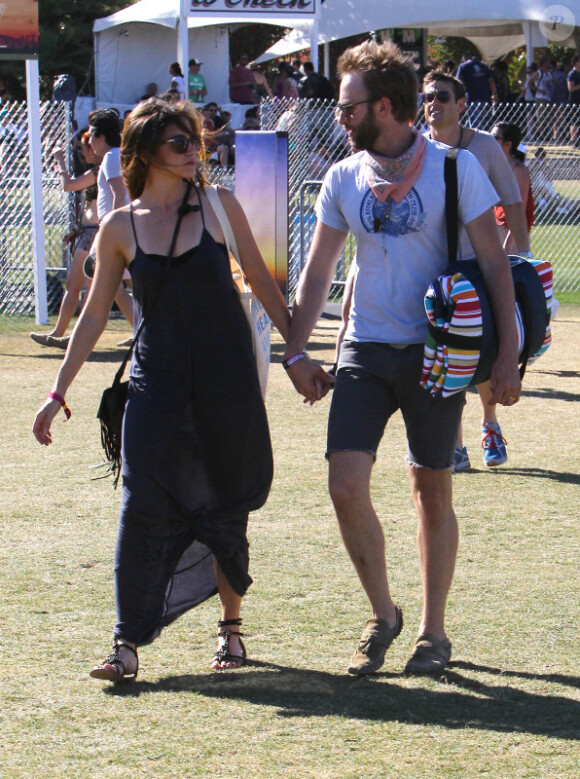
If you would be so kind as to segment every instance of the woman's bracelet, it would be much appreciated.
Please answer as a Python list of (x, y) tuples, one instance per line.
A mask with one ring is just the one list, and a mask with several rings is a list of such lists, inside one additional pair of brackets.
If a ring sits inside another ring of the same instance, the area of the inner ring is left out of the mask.
[(307, 357), (307, 354), (304, 350), (288, 359), (282, 361), (282, 365), (286, 371), (295, 363), (302, 359)]
[(58, 401), (61, 405), (65, 414), (66, 420), (70, 420), (72, 413), (68, 407), (64, 398), (59, 394), (55, 392), (48, 392), (48, 398)]

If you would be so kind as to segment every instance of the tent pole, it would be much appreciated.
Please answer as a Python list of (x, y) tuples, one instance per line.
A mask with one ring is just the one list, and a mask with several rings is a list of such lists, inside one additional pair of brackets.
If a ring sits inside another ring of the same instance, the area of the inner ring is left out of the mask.
[(526, 48), (526, 62), (527, 66), (531, 65), (533, 58), (533, 49), (532, 26), (532, 21), (525, 21), (522, 23), (525, 36)]
[(189, 69), (188, 65), (189, 57), (188, 34), (188, 4), (187, 0), (180, 0), (180, 15), (178, 23), (178, 36), (177, 59), (180, 63), (182, 70), (185, 75), (186, 96), (188, 93), (188, 75)]
[(318, 71), (318, 20), (314, 19), (311, 24), (310, 47), (310, 59), (314, 67), (314, 71)]
[(30, 173), (30, 188), (32, 231), (34, 292), (35, 302), (35, 320), (37, 324), (48, 324), (46, 273), (46, 263), (42, 185), (41, 138), (40, 117), (39, 73), (38, 59), (27, 59), (25, 63), (27, 88), (28, 141), (29, 145)]

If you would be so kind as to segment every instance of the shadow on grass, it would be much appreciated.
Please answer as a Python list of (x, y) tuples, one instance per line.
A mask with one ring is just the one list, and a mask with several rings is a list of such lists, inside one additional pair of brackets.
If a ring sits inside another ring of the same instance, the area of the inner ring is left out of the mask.
[[(580, 484), (580, 475), (576, 473), (566, 472), (558, 472), (546, 469), (536, 468), (517, 468), (503, 467), (494, 469), (494, 474), (506, 476), (511, 476), (516, 475), (548, 479), (569, 484)], [(488, 470), (484, 471), (482, 470), (472, 469), (472, 472), (489, 472)]]
[[(546, 681), (578, 688), (580, 680), (574, 677), (513, 672), (462, 662), (453, 662), (439, 682), (418, 680), (391, 673), (380, 673), (370, 677), (357, 678), (249, 660), (247, 672), (235, 673), (168, 676), (153, 683), (143, 682), (106, 688), (106, 694), (118, 696), (138, 696), (144, 693), (161, 692), (192, 693), (210, 698), (231, 699), (274, 708), (280, 717), (319, 717), (336, 716), (362, 720), (409, 723), (415, 725), (440, 726), (452, 729), (468, 728), (504, 732), (522, 732), (572, 740), (579, 740), (580, 703), (560, 695), (542, 695), (524, 691), (508, 684), (493, 686), (473, 677), (476, 672), (496, 675), (506, 679), (517, 678)], [(469, 677), (461, 674), (459, 669), (471, 672)], [(408, 681), (422, 686), (408, 687)]]
[(580, 378), (580, 372), (576, 371), (556, 370), (544, 370), (530, 369), (531, 374), (532, 373), (544, 375), (551, 375), (555, 376), (559, 378)]
[(577, 402), (580, 398), (580, 393), (575, 393), (556, 390), (548, 388), (537, 388), (539, 389), (529, 390), (523, 389), (521, 393), (521, 397), (533, 397), (542, 399), (561, 400), (571, 402)]
[[(121, 363), (127, 351), (127, 348), (113, 348), (109, 349), (93, 351), (88, 357), (87, 362), (104, 363)], [(0, 357), (8, 357), (13, 358), (50, 360), (62, 362), (66, 350), (59, 350), (52, 351), (44, 350), (40, 352), (32, 354), (6, 354), (0, 353)]]

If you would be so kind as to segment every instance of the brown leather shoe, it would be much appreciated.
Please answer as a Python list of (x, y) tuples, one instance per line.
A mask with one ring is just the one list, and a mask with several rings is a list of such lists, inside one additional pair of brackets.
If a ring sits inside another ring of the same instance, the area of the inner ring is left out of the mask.
[(403, 615), (402, 610), (395, 606), (396, 614), (396, 624), (391, 628), (385, 619), (374, 619), (368, 620), (358, 646), (351, 660), (348, 672), (357, 675), (363, 675), (375, 672), (383, 665), (386, 651), (394, 640), (401, 632), (403, 625)]
[(419, 636), (416, 641), (413, 653), (406, 665), (405, 669), (405, 673), (416, 675), (429, 676), (439, 676), (448, 664), (451, 657), (452, 645), (450, 641), (446, 639), (441, 639), (431, 633), (426, 633)]
[(55, 336), (48, 334), (32, 332), (31, 331), (30, 336), (32, 340), (41, 345), (46, 346), (59, 348), (66, 350), (71, 336)]

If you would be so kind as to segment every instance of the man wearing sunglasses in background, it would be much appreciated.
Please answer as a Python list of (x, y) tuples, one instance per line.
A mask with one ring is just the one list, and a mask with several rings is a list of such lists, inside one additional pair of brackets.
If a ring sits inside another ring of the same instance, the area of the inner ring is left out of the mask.
[[(423, 611), (417, 640), (405, 671), (415, 674), (439, 675), (450, 660), (451, 646), (444, 627), (445, 608), (456, 559), (458, 531), (452, 504), (451, 474), (455, 442), (466, 393), (436, 399), (419, 385), (427, 326), (423, 298), (430, 281), (444, 270), (448, 262), (444, 202), (444, 164), (446, 147), (426, 139), (412, 128), (417, 106), (417, 82), (412, 62), (391, 42), (380, 44), (370, 41), (346, 51), (337, 63), (341, 80), (337, 119), (346, 131), (355, 154), (333, 166), (325, 177), (316, 209), (318, 219), (308, 259), (298, 285), (284, 365), (298, 392), (312, 403), (324, 396), (333, 380), (303, 352), (326, 302), (334, 272), (349, 230), (356, 236), (357, 260), (349, 322), (340, 353), (328, 425), (329, 486), (343, 540), (370, 603), (371, 614), (348, 670), (355, 675), (369, 674), (382, 667), (386, 650), (403, 628), (402, 610), (392, 602), (387, 578), (384, 534), (370, 497), (371, 471), (389, 417), (401, 408), (407, 432), (409, 474), (418, 520), (417, 541), (423, 592)], [(476, 159), (466, 151), (458, 153), (459, 217), (465, 229), (461, 231), (461, 251), (474, 246), (485, 279), (500, 338), (499, 355), (492, 372), (495, 401), (508, 405), (518, 401), (520, 390), (514, 322), (514, 292), (507, 259), (500, 242), (491, 206), (498, 200), (495, 191)]]
[[(513, 171), (495, 138), (489, 133), (461, 125), (460, 120), (466, 107), (465, 88), (460, 80), (437, 69), (429, 73), (423, 82), (424, 116), (429, 128), (428, 137), (453, 147), (468, 149), (478, 160), (492, 184), (504, 209), (508, 227), (515, 241), (518, 253), (523, 256), (531, 257), (529, 237), (524, 209), (519, 188)], [(496, 467), (507, 462), (506, 446), (497, 418), (495, 404), (490, 403), (491, 394), (490, 383), (486, 382), (478, 386), (482, 407), (482, 433), (483, 459), (486, 466)], [(463, 444), (461, 428), (454, 457), (454, 469), (459, 472), (471, 468), (467, 448)]]

